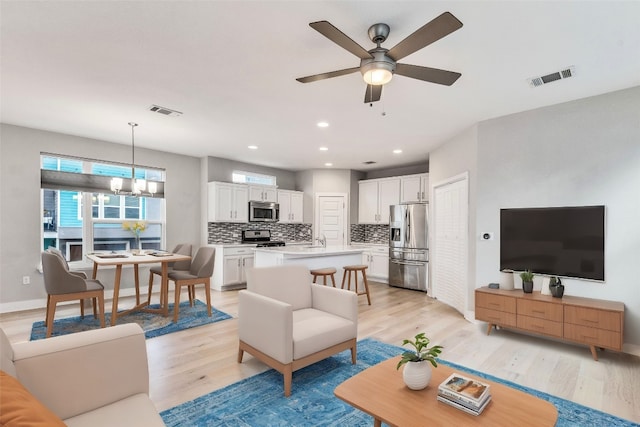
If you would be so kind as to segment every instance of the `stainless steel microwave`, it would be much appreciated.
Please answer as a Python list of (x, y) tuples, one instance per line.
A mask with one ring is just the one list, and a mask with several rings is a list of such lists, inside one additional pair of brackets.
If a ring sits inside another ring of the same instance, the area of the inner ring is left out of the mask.
[(279, 222), (279, 204), (273, 202), (249, 201), (249, 222)]

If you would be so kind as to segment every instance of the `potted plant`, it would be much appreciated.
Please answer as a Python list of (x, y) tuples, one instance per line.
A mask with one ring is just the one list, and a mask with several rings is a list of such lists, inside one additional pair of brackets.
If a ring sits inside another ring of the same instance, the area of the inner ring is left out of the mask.
[(520, 273), (520, 276), (522, 280), (522, 284), (523, 292), (526, 293), (532, 293), (533, 289), (533, 282), (534, 274), (529, 270), (527, 270)]
[(553, 297), (559, 298), (563, 298), (562, 297), (564, 293), (564, 285), (562, 285), (561, 280), (559, 277), (551, 277), (550, 279), (549, 288), (551, 293)]
[(406, 364), (403, 370), (403, 378), (406, 385), (413, 390), (420, 390), (425, 388), (428, 384), (431, 378), (431, 365), (437, 368), (437, 358), (442, 351), (443, 347), (439, 345), (429, 346), (430, 341), (423, 332), (416, 335), (414, 340), (405, 339), (402, 344), (403, 346), (408, 344), (413, 346), (414, 350), (404, 352), (400, 360), (397, 365), (397, 369)]

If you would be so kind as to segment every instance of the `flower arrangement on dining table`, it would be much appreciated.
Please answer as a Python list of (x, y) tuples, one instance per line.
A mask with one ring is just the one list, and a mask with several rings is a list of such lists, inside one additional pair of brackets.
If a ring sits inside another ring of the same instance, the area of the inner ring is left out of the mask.
[(135, 221), (131, 222), (127, 221), (122, 222), (122, 227), (124, 230), (128, 230), (133, 233), (136, 240), (137, 248), (139, 250), (141, 250), (140, 234), (147, 229), (147, 221)]

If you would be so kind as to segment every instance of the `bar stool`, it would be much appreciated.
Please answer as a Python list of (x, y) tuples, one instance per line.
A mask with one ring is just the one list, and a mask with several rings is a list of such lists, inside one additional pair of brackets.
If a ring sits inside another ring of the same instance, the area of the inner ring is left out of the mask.
[[(354, 277), (355, 281), (355, 287), (354, 291), (359, 295), (367, 295), (368, 305), (371, 305), (371, 302), (369, 290), (368, 283), (365, 270), (368, 268), (366, 265), (349, 265), (343, 267), (344, 271), (341, 287), (343, 290), (348, 276), (348, 290), (351, 290), (351, 273), (353, 272)], [(357, 278), (359, 270), (362, 274), (362, 276), (365, 290), (361, 292), (358, 292), (358, 280)]]
[(313, 276), (313, 283), (316, 283), (317, 276), (322, 276), (323, 280), (323, 285), (327, 286), (327, 276), (330, 276), (334, 289), (336, 285), (334, 274), (338, 271), (332, 267), (327, 268), (323, 268), (310, 270), (310, 272)]

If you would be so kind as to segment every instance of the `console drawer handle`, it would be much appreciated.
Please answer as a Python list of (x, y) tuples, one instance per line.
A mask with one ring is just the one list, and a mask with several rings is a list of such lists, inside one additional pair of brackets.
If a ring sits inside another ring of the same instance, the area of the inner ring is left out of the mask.
[(533, 313), (545, 314), (547, 313), (543, 310), (532, 310)]
[(579, 319), (582, 321), (592, 323), (597, 323), (595, 324), (600, 323), (596, 320), (584, 319)]

